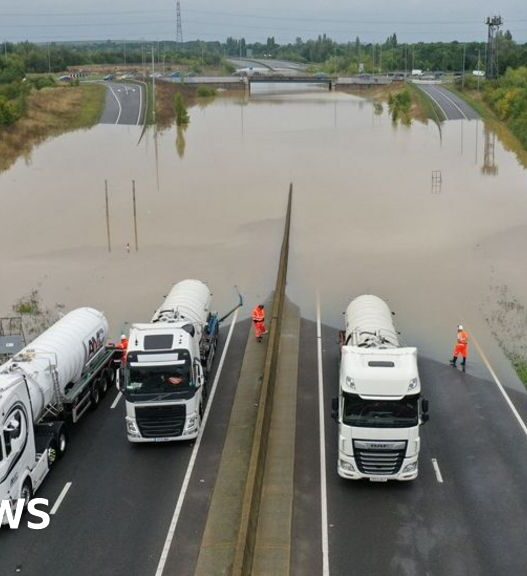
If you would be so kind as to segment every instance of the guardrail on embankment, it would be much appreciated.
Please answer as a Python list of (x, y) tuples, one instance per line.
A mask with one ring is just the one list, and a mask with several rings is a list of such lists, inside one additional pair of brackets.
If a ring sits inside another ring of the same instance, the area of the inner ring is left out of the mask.
[(273, 401), (274, 389), (276, 379), (280, 336), (284, 304), (288, 262), (291, 213), (292, 203), (292, 183), (290, 185), (287, 210), (277, 278), (274, 295), (268, 341), (259, 406), (251, 453), (247, 482), (243, 501), (241, 522), (232, 573), (235, 576), (250, 575), (254, 553), (263, 480)]
[(257, 540), (258, 523), (268, 448), (275, 384), (277, 376), (280, 338), (285, 296), (292, 202), (292, 183), (290, 187), (278, 271), (268, 327), (269, 333), (265, 349), (249, 334), (224, 446), (195, 571), (195, 576), (213, 576), (218, 575), (243, 576), (251, 574)]

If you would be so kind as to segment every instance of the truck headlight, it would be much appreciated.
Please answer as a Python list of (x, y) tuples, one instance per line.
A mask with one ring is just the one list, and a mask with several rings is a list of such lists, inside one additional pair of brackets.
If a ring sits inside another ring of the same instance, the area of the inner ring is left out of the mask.
[(418, 385), (418, 379), (416, 378), (412, 378), (409, 383), (408, 389), (408, 393), (409, 392), (416, 389)]
[(349, 471), (351, 472), (355, 471), (355, 469), (353, 465), (349, 462), (348, 461), (340, 460), (339, 463), (340, 468), (343, 470)]
[(127, 433), (131, 436), (140, 436), (140, 433), (136, 422), (135, 419), (131, 418), (126, 418)]
[(403, 474), (414, 472), (416, 470), (417, 470), (418, 463), (416, 462), (412, 462), (414, 463), (407, 464), (402, 471)]
[(198, 414), (194, 413), (188, 416), (185, 428), (186, 430), (190, 430), (194, 429), (197, 423), (197, 415)]
[(354, 379), (350, 376), (346, 376), (346, 384), (350, 389), (355, 390), (355, 384)]

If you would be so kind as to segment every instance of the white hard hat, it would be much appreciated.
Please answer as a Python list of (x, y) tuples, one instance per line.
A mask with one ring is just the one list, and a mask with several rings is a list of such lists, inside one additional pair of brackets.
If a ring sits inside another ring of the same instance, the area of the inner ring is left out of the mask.
[(125, 334), (121, 334), (121, 340), (126, 339), (126, 335)]
[(463, 327), (460, 323), (458, 326), (458, 331), (464, 330), (463, 329)]

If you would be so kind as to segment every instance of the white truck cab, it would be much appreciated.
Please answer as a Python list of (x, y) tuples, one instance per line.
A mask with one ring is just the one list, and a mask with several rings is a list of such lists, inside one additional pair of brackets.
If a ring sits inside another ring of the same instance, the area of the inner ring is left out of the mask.
[(200, 354), (199, 343), (192, 333), (192, 326), (185, 321), (171, 324), (135, 324), (130, 331), (128, 350), (124, 364), (124, 390), (126, 401), (126, 419), (128, 439), (132, 442), (158, 442), (176, 440), (189, 440), (197, 437), (205, 400), (204, 377)]
[(428, 420), (428, 402), (421, 398), (421, 384), (417, 363), (417, 350), (413, 347), (400, 347), (389, 309), (382, 300), (374, 296), (367, 295), (356, 298), (350, 305), (346, 313), (346, 331), (341, 333), (341, 354), (339, 378), (339, 395), (332, 402), (332, 417), (338, 422), (338, 456), (337, 471), (341, 477), (351, 479), (369, 479), (373, 481), (400, 480), (414, 480), (418, 474), (418, 456), (420, 448), (419, 426)]

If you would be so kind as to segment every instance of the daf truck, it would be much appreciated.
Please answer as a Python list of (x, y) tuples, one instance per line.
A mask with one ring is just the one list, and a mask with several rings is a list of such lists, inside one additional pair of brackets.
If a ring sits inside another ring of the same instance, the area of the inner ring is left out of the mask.
[(20, 498), (28, 502), (39, 487), (58, 458), (64, 454), (67, 444), (66, 420), (71, 419), (75, 424), (90, 407), (95, 407), (114, 380), (113, 357), (116, 349), (107, 346), (108, 324), (104, 314), (92, 308), (80, 308), (67, 314), (0, 367), (0, 500), (9, 500), (13, 508)]
[(175, 284), (149, 323), (131, 325), (128, 341), (128, 348), (122, 363), (123, 377), (120, 381), (126, 404), (126, 427), (128, 440), (133, 443), (162, 442), (194, 439), (198, 435), (206, 401), (208, 377), (211, 371), (218, 340), (219, 320), (217, 313), (211, 312), (211, 294), (207, 285), (198, 280), (188, 279)]
[(415, 479), (418, 474), (418, 458), (420, 447), (419, 427), (428, 420), (428, 402), (421, 397), (421, 383), (418, 371), (416, 347), (401, 347), (389, 307), (382, 299), (372, 295), (363, 295), (354, 299), (347, 307), (345, 331), (340, 332), (340, 365), (338, 389), (338, 397), (332, 400), (332, 415), (338, 424), (338, 455), (337, 472), (342, 478), (381, 481), (393, 480), (406, 481)]

